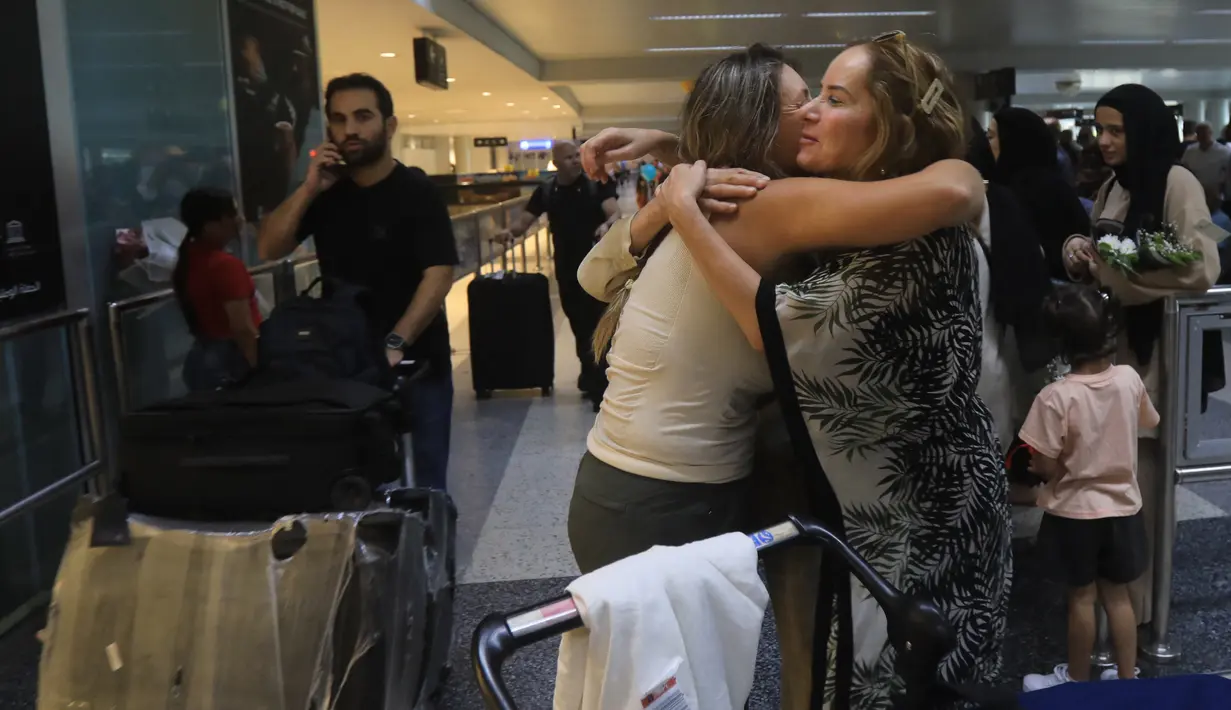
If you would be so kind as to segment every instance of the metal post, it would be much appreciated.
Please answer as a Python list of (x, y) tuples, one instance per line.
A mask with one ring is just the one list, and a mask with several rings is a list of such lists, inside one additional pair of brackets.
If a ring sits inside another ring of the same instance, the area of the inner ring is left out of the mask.
[(526, 245), (528, 237), (524, 235), (520, 241), (520, 248), (523, 265), (523, 272), (529, 273)]
[[(75, 390), (79, 420), (79, 431), (83, 461), (102, 460), (102, 441), (101, 420), (93, 349), (92, 330), (88, 320), (83, 319), (69, 332), (69, 340), (73, 353), (76, 381), (80, 384)], [(89, 493), (103, 496), (113, 490), (113, 481), (105, 477), (92, 480), (88, 485)]]
[(113, 362), (119, 396), (119, 406), (120, 414), (128, 413), (129, 408), (129, 395), (128, 384), (124, 364), (126, 356), (122, 324), (123, 315), (120, 309), (119, 303), (111, 303), (108, 307), (108, 318), (110, 333)]
[(1143, 655), (1157, 663), (1165, 663), (1180, 657), (1179, 648), (1168, 638), (1173, 576), (1173, 557), (1176, 527), (1176, 483), (1178, 450), (1184, 435), (1182, 398), (1185, 384), (1182, 377), (1188, 371), (1180, 361), (1181, 330), (1182, 322), (1176, 297), (1168, 297), (1165, 302), (1162, 339), (1160, 344), (1161, 364), (1160, 381), (1163, 392), (1162, 426), (1160, 430), (1161, 460), (1156, 482), (1157, 492), (1154, 542), (1153, 595), (1152, 620), (1148, 637), (1141, 649)]
[(534, 225), (536, 261), (536, 270), (541, 273), (542, 271), (542, 245), (541, 241), (542, 231), (541, 220)]
[(1107, 668), (1115, 665), (1114, 657), (1109, 642), (1109, 623), (1105, 608), (1099, 602), (1095, 604), (1096, 621), (1096, 644), (1091, 659), (1091, 664), (1098, 668)]

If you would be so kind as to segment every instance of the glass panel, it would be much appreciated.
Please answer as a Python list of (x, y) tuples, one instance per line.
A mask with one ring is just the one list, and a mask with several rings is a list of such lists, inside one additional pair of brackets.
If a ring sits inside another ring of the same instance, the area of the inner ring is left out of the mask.
[(124, 339), (125, 375), (129, 408), (136, 409), (183, 394), (187, 391), (182, 380), (182, 367), (193, 342), (183, 318), (175, 301), (169, 300), (158, 304), (122, 313), (121, 326)]
[[(34, 334), (0, 345), (0, 508), (5, 508), (83, 467), (67, 339), (63, 329)], [(78, 491), (70, 491), (61, 499), (29, 515), (15, 519), (0, 528), (0, 620), (7, 616), (52, 584), (68, 531), (69, 512)]]
[[(232, 162), (231, 125), (220, 4), (217, 0), (107, 0), (65, 0), (72, 88), (85, 203), (90, 270), (97, 312), (105, 312), (105, 303), (168, 288), (175, 249), (183, 235), (177, 222), (179, 201), (188, 190), (201, 185), (236, 191)], [(141, 402), (178, 392), (180, 362), (191, 341), (173, 305), (124, 317), (130, 357), (130, 390)], [(125, 238), (148, 247), (155, 258), (145, 257), (139, 248), (117, 250), (117, 230), (128, 230)], [(160, 252), (167, 262), (156, 268)], [(97, 351), (106, 358), (106, 342)], [(110, 381), (112, 367), (104, 368)]]
[(1186, 443), (1182, 458), (1191, 463), (1231, 463), (1231, 387), (1227, 386), (1227, 376), (1231, 371), (1228, 360), (1231, 354), (1231, 321), (1228, 314), (1207, 313), (1187, 318), (1184, 331), (1188, 339), (1181, 355), (1187, 366), (1187, 371), (1183, 373), (1187, 416)]

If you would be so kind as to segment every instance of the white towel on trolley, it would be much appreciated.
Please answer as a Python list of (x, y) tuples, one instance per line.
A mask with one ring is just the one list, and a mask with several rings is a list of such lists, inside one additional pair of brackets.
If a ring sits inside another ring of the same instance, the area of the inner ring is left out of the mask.
[(569, 587), (586, 627), (565, 634), (560, 645), (554, 701), (554, 710), (742, 710), (751, 691), (757, 651), (768, 594), (757, 570), (757, 551), (747, 535), (734, 533), (680, 547), (657, 547), (581, 577)]

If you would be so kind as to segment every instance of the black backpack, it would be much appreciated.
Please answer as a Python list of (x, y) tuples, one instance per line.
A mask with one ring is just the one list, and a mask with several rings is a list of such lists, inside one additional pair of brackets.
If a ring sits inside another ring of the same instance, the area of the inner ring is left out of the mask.
[(265, 383), (320, 379), (338, 379), (353, 380), (379, 385), (384, 379), (389, 366), (370, 334), (365, 304), (370, 296), (367, 290), (354, 285), (331, 280), (325, 282), (324, 296), (318, 298), (307, 295), (317, 281), (296, 298), (278, 306), (260, 328), (258, 366), (251, 379)]

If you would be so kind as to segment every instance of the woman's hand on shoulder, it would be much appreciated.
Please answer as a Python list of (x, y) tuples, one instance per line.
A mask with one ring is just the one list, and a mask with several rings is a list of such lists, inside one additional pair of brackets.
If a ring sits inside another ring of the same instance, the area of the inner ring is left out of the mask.
[(699, 204), (703, 211), (714, 214), (732, 214), (738, 211), (740, 202), (753, 198), (770, 183), (768, 176), (740, 168), (709, 168), (706, 175), (706, 183), (699, 200)]
[(692, 164), (682, 163), (672, 169), (668, 178), (663, 184), (659, 192), (659, 198), (666, 202), (670, 219), (674, 223), (691, 216), (694, 211), (699, 211), (698, 201), (707, 187), (708, 171), (704, 160)]

